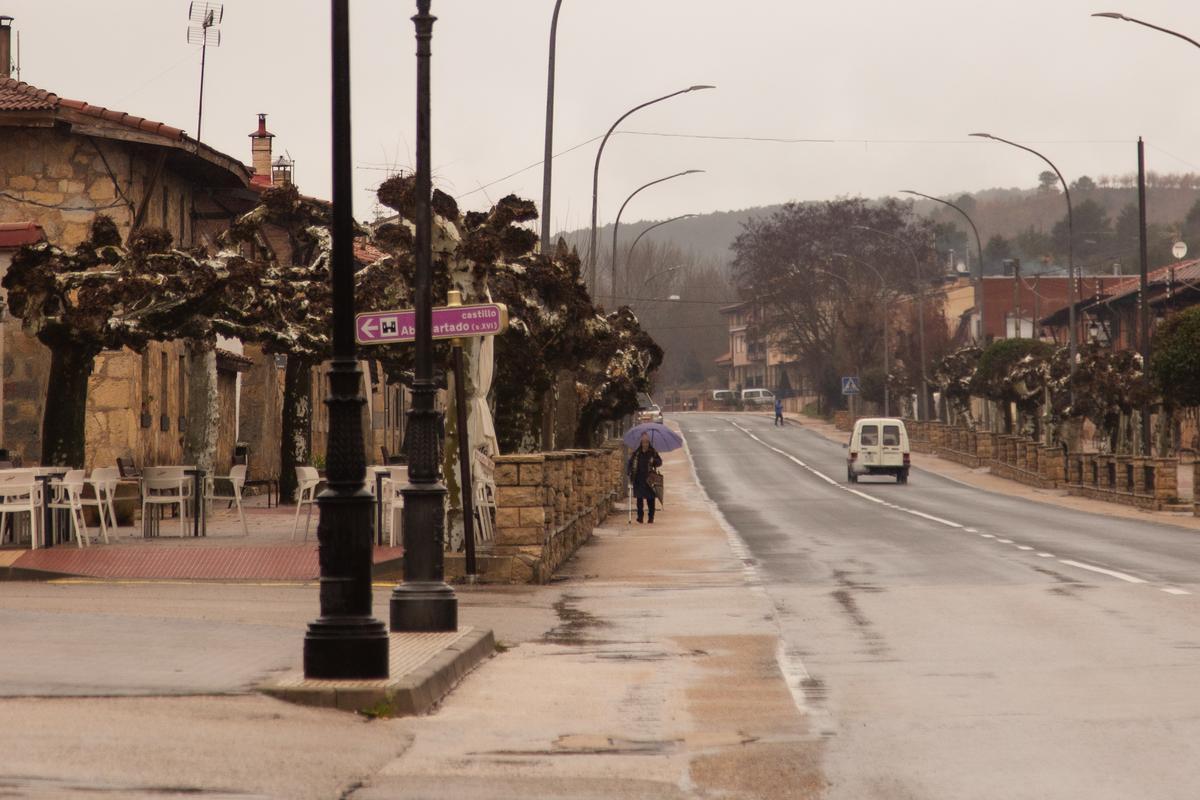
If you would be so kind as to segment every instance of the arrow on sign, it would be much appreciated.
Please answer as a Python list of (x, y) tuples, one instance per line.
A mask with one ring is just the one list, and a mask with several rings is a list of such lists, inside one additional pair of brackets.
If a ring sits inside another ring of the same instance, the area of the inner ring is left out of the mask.
[(369, 340), (373, 340), (377, 338), (378, 326), (378, 319), (375, 317), (365, 317), (360, 319), (359, 333), (360, 331), (360, 339)]

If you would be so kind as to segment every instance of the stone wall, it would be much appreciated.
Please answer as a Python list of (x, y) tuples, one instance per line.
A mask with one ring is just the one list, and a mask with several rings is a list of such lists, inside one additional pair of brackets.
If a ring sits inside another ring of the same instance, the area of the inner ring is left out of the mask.
[[(495, 540), (479, 553), (480, 576), (483, 580), (514, 583), (545, 583), (592, 534), (595, 527), (605, 521), (622, 489), (623, 451), (619, 442), (611, 442), (598, 449), (553, 451), (544, 453), (497, 456), (495, 460), (497, 499)], [(448, 574), (453, 577), (460, 572), (460, 558), (447, 560)]]
[(1161, 509), (1176, 498), (1178, 460), (1173, 458), (1146, 458), (1138, 456), (1091, 453), (1067, 453), (1059, 446), (1045, 445), (1023, 436), (986, 432), (976, 432), (938, 422), (906, 421), (912, 450), (932, 454), (972, 467), (987, 466), (992, 474), (1039, 488), (1066, 488), (1071, 494), (1150, 509)]

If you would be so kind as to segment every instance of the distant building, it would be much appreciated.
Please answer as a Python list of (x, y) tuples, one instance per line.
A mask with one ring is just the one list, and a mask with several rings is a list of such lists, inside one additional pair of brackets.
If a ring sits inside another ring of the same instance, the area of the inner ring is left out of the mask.
[(727, 386), (731, 389), (766, 388), (776, 392), (790, 393), (799, 390), (805, 383), (800, 362), (785, 352), (780, 345), (767, 343), (755, 327), (762, 313), (757, 304), (748, 301), (721, 307), (719, 311), (727, 320), (730, 351), (715, 359), (715, 363), (728, 369)]

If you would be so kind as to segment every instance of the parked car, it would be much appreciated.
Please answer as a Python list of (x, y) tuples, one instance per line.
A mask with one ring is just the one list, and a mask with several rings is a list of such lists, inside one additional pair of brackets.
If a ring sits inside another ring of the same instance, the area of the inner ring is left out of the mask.
[(857, 421), (847, 445), (847, 481), (855, 484), (861, 475), (872, 475), (885, 474), (895, 476), (898, 485), (907, 483), (910, 467), (910, 451), (908, 435), (903, 421), (895, 418), (865, 418)]
[(741, 397), (743, 403), (749, 405), (773, 405), (775, 401), (775, 396), (770, 390), (759, 388), (753, 389), (743, 389)]
[(647, 408), (640, 409), (637, 414), (637, 421), (640, 423), (650, 422), (663, 423), (664, 419), (660, 408), (657, 404), (653, 404)]
[(712, 399), (717, 402), (732, 404), (735, 399), (735, 394), (733, 390), (723, 389), (712, 391)]

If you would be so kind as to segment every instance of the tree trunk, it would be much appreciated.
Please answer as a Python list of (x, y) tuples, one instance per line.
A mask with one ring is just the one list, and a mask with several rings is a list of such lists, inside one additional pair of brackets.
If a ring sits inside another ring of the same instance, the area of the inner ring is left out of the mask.
[(202, 340), (186, 340), (185, 345), (187, 353), (187, 389), (186, 422), (184, 434), (184, 461), (212, 474), (214, 470), (220, 419), (215, 343)]
[(47, 389), (47, 398), (43, 418), (41, 462), (43, 466), (57, 466), (84, 469), (86, 412), (89, 379), (94, 367), (95, 351), (75, 343), (51, 346), (51, 361)]
[(297, 487), (296, 466), (311, 464), (313, 406), (311, 380), (312, 365), (308, 362), (290, 355), (286, 363), (282, 418), (279, 488), (281, 498), (292, 503)]

